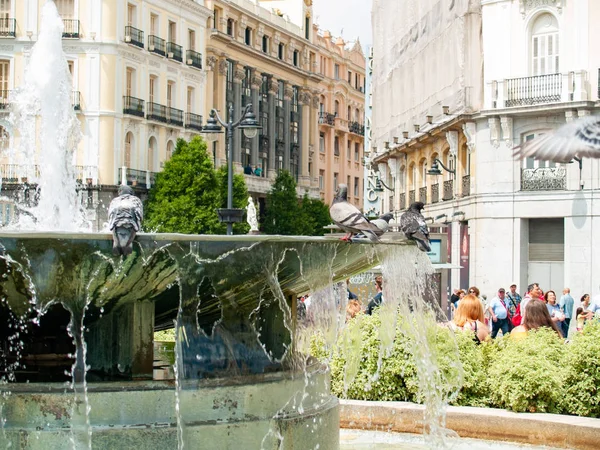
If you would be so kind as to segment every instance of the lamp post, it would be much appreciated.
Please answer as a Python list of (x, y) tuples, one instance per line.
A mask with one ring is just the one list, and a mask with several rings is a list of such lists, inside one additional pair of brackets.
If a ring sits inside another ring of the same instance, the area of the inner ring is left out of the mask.
[(233, 104), (229, 103), (229, 118), (227, 122), (221, 119), (216, 109), (212, 109), (206, 125), (203, 127), (202, 132), (205, 136), (207, 140), (214, 140), (218, 134), (223, 132), (222, 126), (226, 129), (228, 175), (227, 208), (218, 208), (219, 220), (227, 224), (227, 235), (233, 235), (233, 223), (241, 222), (243, 217), (244, 210), (239, 208), (233, 208), (233, 133), (236, 128), (243, 130), (245, 136), (250, 139), (256, 137), (260, 127), (253, 112), (252, 104), (248, 104), (245, 108), (240, 119), (235, 123), (233, 119)]
[(432, 164), (432, 165), (431, 169), (427, 171), (427, 174), (430, 175), (437, 176), (442, 175), (442, 173), (438, 165), (438, 164), (441, 165), (444, 170), (454, 175), (456, 174), (456, 170), (447, 168), (439, 159), (435, 158)]

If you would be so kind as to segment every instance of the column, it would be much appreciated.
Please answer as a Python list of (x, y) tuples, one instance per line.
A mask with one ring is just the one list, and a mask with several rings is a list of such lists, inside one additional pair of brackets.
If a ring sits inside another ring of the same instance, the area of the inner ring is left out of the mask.
[[(233, 88), (234, 92), (233, 101), (233, 109), (234, 113), (233, 120), (237, 121), (240, 119), (242, 112), (241, 84), (245, 77), (245, 72), (241, 66), (237, 63), (235, 64), (234, 73)], [(233, 161), (234, 165), (241, 169), (241, 130), (237, 129), (234, 132), (232, 145), (233, 147)]]
[(291, 138), (290, 131), (291, 100), (293, 95), (293, 91), (291, 86), (286, 81), (284, 92), (284, 144), (283, 167), (284, 169), (289, 171), (290, 169)]
[(278, 89), (278, 81), (272, 78), (269, 81), (268, 101), (269, 115), (269, 144), (268, 167), (268, 173), (267, 175), (269, 179), (275, 179), (277, 174), (276, 155), (276, 106), (275, 102)]
[[(258, 121), (260, 112), (259, 109), (259, 92), (262, 85), (262, 78), (254, 69), (251, 82), (251, 100), (253, 108), (254, 113)], [(259, 151), (260, 131), (256, 137), (251, 140), (251, 164), (253, 168), (259, 163)]]
[[(209, 111), (213, 108), (217, 109), (222, 117), (226, 120), (227, 110), (226, 96), (227, 86), (227, 62), (225, 58), (218, 60), (218, 66), (217, 71), (214, 75), (213, 98), (213, 102), (207, 104), (207, 119)], [(226, 150), (226, 140), (224, 134), (220, 134), (216, 142), (216, 156), (215, 160), (217, 168), (225, 164), (227, 159)], [(209, 152), (212, 150), (209, 144)], [(210, 86), (208, 90), (210, 91)]]
[(310, 124), (311, 112), (311, 96), (307, 91), (302, 91), (299, 96), (299, 111), (300, 115), (299, 128), (299, 142), (300, 146), (299, 161), (299, 170), (300, 174), (299, 181), (299, 185), (305, 187), (310, 187), (309, 158), (310, 134), (311, 122)]

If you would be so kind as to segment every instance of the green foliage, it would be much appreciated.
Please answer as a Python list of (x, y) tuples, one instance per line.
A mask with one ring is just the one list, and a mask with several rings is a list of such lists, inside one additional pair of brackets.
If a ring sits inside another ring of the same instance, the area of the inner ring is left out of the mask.
[(293, 177), (288, 171), (282, 170), (278, 175), (270, 191), (267, 195), (266, 204), (266, 213), (262, 224), (263, 232), (267, 234), (290, 235), (299, 235), (305, 229), (296, 191), (296, 183)]
[(574, 414), (593, 417), (600, 417), (600, 321), (595, 320), (586, 324), (582, 333), (578, 333), (574, 338), (566, 359), (566, 376), (563, 382), (566, 392), (563, 403), (563, 408)]
[(305, 228), (302, 233), (303, 235), (318, 236), (324, 235), (326, 230), (323, 228), (331, 223), (329, 212), (329, 207), (321, 199), (310, 199), (306, 193), (301, 203), (301, 212)]
[[(171, 159), (165, 163), (164, 170), (157, 174), (156, 182), (149, 192), (149, 197), (145, 207), (145, 219), (143, 225), (145, 231), (171, 233), (198, 234), (225, 234), (225, 225), (219, 222), (216, 209), (226, 205), (226, 188), (227, 180), (226, 171), (223, 178), (222, 171), (215, 171), (213, 165), (211, 156), (207, 153), (206, 144), (198, 135), (189, 142), (179, 138)], [(248, 195), (243, 176), (234, 177), (234, 207), (246, 207)], [(247, 232), (247, 224), (237, 224), (233, 230), (242, 233)], [(225, 184), (225, 195), (222, 191)]]
[[(246, 186), (245, 179), (243, 174), (234, 174), (233, 179), (233, 207), (245, 209), (248, 204), (248, 200), (249, 194)], [(217, 177), (221, 199), (221, 203), (220, 207), (225, 208), (227, 207), (228, 177), (228, 170), (227, 165), (222, 165), (217, 171)], [(234, 234), (247, 234), (250, 228), (247, 222), (243, 222), (234, 224), (233, 227)], [(226, 233), (226, 225), (222, 223), (222, 233)]]
[[(545, 412), (600, 417), (600, 343), (600, 321), (586, 324), (583, 334), (578, 334), (567, 344), (551, 330), (545, 328), (530, 332), (524, 340), (502, 338), (476, 345), (470, 332), (456, 332), (456, 340), (452, 339), (452, 333), (447, 327), (437, 326), (427, 339), (435, 344), (430, 350), (435, 356), (441, 372), (452, 382), (459, 379), (454, 377), (456, 349), (462, 366), (462, 387), (451, 403), (466, 406), (488, 406), (522, 412)], [(381, 321), (378, 311), (371, 316), (359, 315), (347, 324), (333, 349), (326, 349), (324, 339), (315, 337), (311, 343), (311, 353), (318, 359), (329, 362), (332, 378), (331, 385), (333, 393), (342, 398), (366, 400), (422, 401), (416, 363), (411, 350), (416, 342), (406, 331), (410, 328), (398, 317), (395, 338), (390, 352), (380, 356), (381, 342), (379, 332)]]

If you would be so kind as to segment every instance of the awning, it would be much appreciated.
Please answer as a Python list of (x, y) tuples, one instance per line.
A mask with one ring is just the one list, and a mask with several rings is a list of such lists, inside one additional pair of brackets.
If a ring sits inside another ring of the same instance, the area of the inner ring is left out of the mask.
[(432, 265), (435, 270), (444, 269), (459, 269), (463, 268), (462, 266), (449, 263), (433, 263)]

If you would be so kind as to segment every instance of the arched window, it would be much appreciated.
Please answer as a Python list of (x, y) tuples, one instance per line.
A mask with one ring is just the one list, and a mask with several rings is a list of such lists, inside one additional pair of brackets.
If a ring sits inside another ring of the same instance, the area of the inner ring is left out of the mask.
[(347, 111), (347, 117), (348, 121), (351, 121), (352, 120), (351, 113), (351, 106), (348, 106)]
[(171, 159), (174, 149), (174, 145), (172, 140), (168, 141), (166, 149), (166, 159), (169, 160)]
[(155, 137), (151, 137), (149, 140), (148, 146), (147, 163), (147, 170), (151, 172), (155, 172), (155, 158), (157, 155), (157, 141)]
[(128, 168), (132, 168), (131, 163), (132, 157), (131, 159), (133, 149), (132, 148), (134, 144), (134, 140), (132, 132), (128, 132), (126, 135), (125, 140), (125, 145), (123, 162), (123, 166), (127, 167)]
[(540, 15), (535, 19), (531, 28), (531, 75), (541, 75), (559, 73), (560, 69), (559, 60), (559, 31), (557, 19), (551, 14), (545, 13)]
[(339, 118), (339, 101), (337, 100), (335, 100), (334, 107), (334, 112), (337, 118), (338, 116)]

